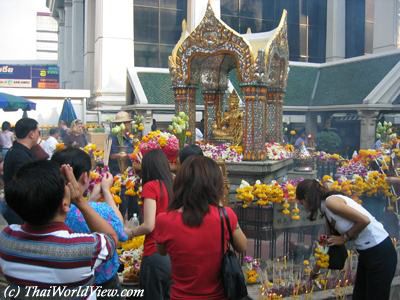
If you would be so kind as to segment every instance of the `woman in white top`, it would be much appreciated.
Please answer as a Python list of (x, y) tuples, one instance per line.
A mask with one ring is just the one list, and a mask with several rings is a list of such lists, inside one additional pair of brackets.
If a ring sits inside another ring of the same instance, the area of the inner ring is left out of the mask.
[[(353, 294), (353, 299), (360, 299), (364, 300), (373, 299), (389, 299), (391, 283), (395, 273), (397, 262), (397, 254), (391, 241), (388, 234), (381, 223), (376, 220), (369, 212), (356, 202), (347, 196), (341, 195), (337, 192), (329, 191), (316, 180), (306, 179), (298, 184), (296, 191), (296, 198), (310, 214), (309, 219), (314, 221), (319, 213), (325, 216), (330, 224), (340, 235), (332, 235), (328, 237), (328, 245), (341, 245), (352, 239), (359, 255), (359, 260)], [(318, 272), (318, 268), (314, 268), (313, 273)]]
[(12, 131), (11, 130), (11, 125), (9, 122), (5, 121), (2, 124), (2, 130), (0, 133), (0, 142), (1, 154), (4, 160), (6, 154), (8, 151), (12, 146), (14, 138), (14, 135)]

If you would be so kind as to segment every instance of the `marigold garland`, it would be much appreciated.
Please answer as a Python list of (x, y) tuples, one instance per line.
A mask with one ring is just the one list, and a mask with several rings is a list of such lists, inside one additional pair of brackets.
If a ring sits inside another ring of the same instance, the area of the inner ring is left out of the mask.
[[(266, 206), (274, 203), (283, 205), (281, 210), (282, 214), (289, 216), (291, 215), (292, 220), (300, 220), (300, 211), (295, 200), (295, 185), (288, 183), (280, 185), (277, 181), (273, 181), (269, 184), (262, 183), (260, 180), (257, 180), (255, 184), (251, 186), (246, 180), (242, 180), (241, 184), (236, 191), (236, 196), (238, 200), (242, 201), (242, 207), (245, 208), (252, 204), (255, 200), (255, 204), (261, 206)], [(292, 201), (293, 203), (293, 209), (290, 208)]]

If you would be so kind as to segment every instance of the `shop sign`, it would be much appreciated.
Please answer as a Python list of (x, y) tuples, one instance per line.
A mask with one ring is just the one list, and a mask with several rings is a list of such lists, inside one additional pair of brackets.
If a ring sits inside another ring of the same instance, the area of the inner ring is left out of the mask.
[(59, 89), (59, 67), (56, 65), (0, 65), (0, 87), (13, 88), (42, 88)]

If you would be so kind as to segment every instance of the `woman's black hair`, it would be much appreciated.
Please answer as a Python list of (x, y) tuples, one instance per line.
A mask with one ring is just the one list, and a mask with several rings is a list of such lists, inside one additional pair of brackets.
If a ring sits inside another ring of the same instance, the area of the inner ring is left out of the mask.
[(2, 131), (10, 130), (11, 129), (11, 125), (8, 121), (4, 121), (2, 124)]
[(296, 192), (296, 199), (307, 203), (308, 210), (310, 211), (309, 220), (313, 221), (317, 219), (318, 211), (321, 211), (321, 202), (326, 200), (326, 198), (332, 195), (343, 194), (336, 191), (330, 191), (320, 184), (317, 180), (313, 179), (305, 179), (297, 185)]
[(59, 166), (65, 164), (69, 164), (73, 169), (73, 174), (78, 181), (82, 174), (90, 172), (91, 168), (91, 161), (90, 157), (87, 153), (82, 150), (78, 148), (71, 147), (55, 152), (52, 157), (51, 160), (59, 164)]
[(171, 210), (184, 209), (182, 215), (184, 224), (191, 227), (200, 226), (204, 217), (209, 210), (209, 205), (218, 206), (223, 196), (223, 175), (217, 163), (211, 159), (203, 156), (193, 155), (186, 159), (177, 173), (174, 183), (174, 199), (168, 208)]
[(198, 155), (203, 156), (203, 152), (201, 148), (198, 145), (192, 144), (184, 147), (179, 153), (179, 160), (181, 164), (189, 157), (192, 155)]
[[(169, 165), (168, 159), (167, 158), (163, 151), (159, 149), (155, 149), (150, 151), (144, 155), (141, 166), (142, 168), (141, 173), (142, 171), (142, 183), (143, 185), (149, 181), (158, 180), (161, 182), (163, 182), (168, 193), (169, 203), (173, 198), (173, 194), (172, 190), (173, 180)], [(160, 188), (160, 189), (162, 193), (162, 188)]]

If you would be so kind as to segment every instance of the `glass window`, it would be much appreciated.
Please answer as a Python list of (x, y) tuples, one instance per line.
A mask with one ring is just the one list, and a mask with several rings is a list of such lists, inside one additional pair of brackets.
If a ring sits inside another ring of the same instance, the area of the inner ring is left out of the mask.
[(159, 65), (158, 53), (159, 51), (158, 46), (153, 44), (149, 44), (135, 43), (134, 47), (135, 51), (135, 66), (150, 67), (158, 67)]
[(248, 28), (250, 28), (252, 32), (252, 33), (269, 31), (273, 26), (273, 22), (271, 21), (264, 21), (260, 19), (240, 18), (240, 22), (239, 26), (240, 30), (240, 33), (246, 33)]
[(181, 25), (185, 15), (183, 11), (167, 10), (160, 10), (160, 43), (167, 44), (175, 44), (179, 39), (181, 35), (182, 29)]
[(259, 20), (246, 18), (240, 18), (239, 23), (240, 33), (246, 33), (248, 28), (250, 28), (252, 33), (259, 32), (259, 24), (257, 24)]
[(285, 9), (286, 9), (288, 13), (288, 24), (298, 24), (299, 22), (299, 0), (281, 0), (276, 2), (275, 9), (275, 15), (276, 21), (278, 24), (284, 8)]
[(159, 32), (158, 34), (159, 29), (158, 18), (159, 10), (154, 8), (140, 7), (135, 6), (134, 11), (134, 24), (135, 22), (134, 31), (134, 37), (135, 41), (142, 42), (153, 42), (158, 43), (159, 39)]
[(186, 11), (187, 1), (177, 0), (160, 0), (160, 8), (165, 8), (179, 10), (185, 10), (185, 13), (186, 15)]
[(238, 15), (239, 7), (239, 0), (221, 0), (220, 4), (221, 10), (221, 15), (227, 15), (236, 16)]
[(308, 19), (307, 8), (307, 4), (306, 0), (299, 0), (299, 20), (300, 24), (307, 25), (308, 25)]
[(159, 5), (159, 0), (134, 0), (134, 4), (135, 6), (137, 5), (146, 6), (157, 7), (158, 9)]
[(163, 68), (167, 68), (168, 66), (168, 58), (171, 54), (174, 47), (174, 45), (160, 45), (160, 62), (159, 66)]
[(252, 1), (241, 0), (240, 3), (240, 7), (239, 12), (240, 16), (244, 17), (253, 18), (257, 18), (261, 19), (263, 17), (261, 8), (262, 6), (262, 0), (250, 0)]
[(346, 58), (364, 55), (365, 39), (365, 4), (364, 0), (354, 0), (350, 1), (346, 1), (346, 5), (345, 28), (346, 26), (345, 35), (346, 33), (345, 42), (345, 52)]
[(221, 15), (222, 20), (229, 26), (233, 29), (238, 32), (240, 31), (239, 26), (239, 17), (223, 15)]
[(308, 1), (307, 6), (308, 24), (311, 25), (321, 25), (326, 27), (327, 11), (327, 1), (325, 0), (306, 0)]
[(135, 51), (135, 66), (158, 67), (167, 67), (168, 61), (168, 57), (171, 53), (173, 48), (180, 37), (182, 29), (182, 21), (186, 16), (187, 0), (134, 0), (134, 29)]
[(309, 54), (308, 52), (309, 58), (309, 62), (314, 62), (318, 63), (325, 62), (326, 50), (326, 32), (325, 28), (321, 28), (320, 26), (309, 26), (308, 28), (309, 50), (308, 48)]
[(261, 19), (272, 20), (274, 19), (275, 1), (276, 0), (241, 0), (240, 3), (240, 16), (244, 17)]
[(304, 58), (304, 57), (308, 57), (308, 26), (306, 25), (302, 25), (302, 23), (299, 27), (300, 31), (300, 56)]
[(263, 19), (270, 20), (274, 20), (275, 17), (274, 14), (276, 4), (274, 3), (277, 1), (273, 0), (263, 0), (262, 3), (262, 5)]
[(288, 25), (288, 32), (289, 50), (290, 60), (294, 60), (296, 61), (299, 59), (300, 55), (300, 47), (299, 38), (300, 34), (299, 29), (299, 25), (297, 24), (290, 24), (292, 25)]

